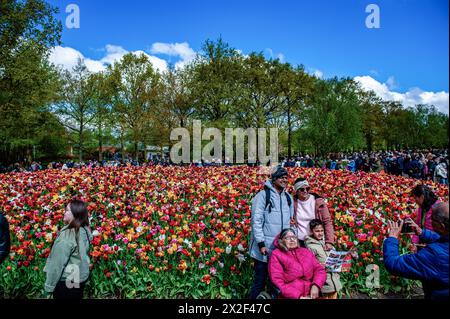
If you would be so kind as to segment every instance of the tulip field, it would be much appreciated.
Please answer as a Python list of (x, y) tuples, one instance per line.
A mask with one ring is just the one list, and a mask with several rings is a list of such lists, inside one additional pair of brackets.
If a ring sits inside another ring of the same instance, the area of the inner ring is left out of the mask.
[[(248, 252), (251, 216), (251, 199), (262, 188), (267, 176), (259, 174), (258, 168), (241, 166), (196, 168), (198, 167), (165, 167), (141, 167), (47, 170), (31, 173), (13, 173), (0, 175), (0, 210), (6, 214), (10, 224), (12, 246), (10, 258), (0, 266), (0, 298), (41, 298), (45, 279), (43, 268), (58, 229), (62, 228), (64, 208), (74, 195), (88, 203), (94, 237), (91, 247), (91, 278), (85, 290), (85, 297), (92, 298), (247, 298), (251, 284), (253, 271)], [(420, 181), (383, 174), (315, 169), (289, 168), (291, 187), (295, 178), (302, 176), (309, 179), (313, 192), (319, 193), (326, 199), (335, 223), (338, 250), (347, 250), (356, 245), (358, 256), (352, 263), (351, 271), (342, 275), (344, 295), (354, 292), (373, 294), (378, 292), (406, 294), (415, 283), (389, 275), (382, 265), (382, 243), (386, 235), (388, 219), (396, 219), (411, 215), (416, 207), (408, 191)], [(377, 264), (380, 270), (380, 288), (366, 288), (366, 265)], [(448, 198), (448, 187), (427, 182), (442, 199)], [(411, 248), (409, 237), (402, 238), (402, 249), (406, 252)]]

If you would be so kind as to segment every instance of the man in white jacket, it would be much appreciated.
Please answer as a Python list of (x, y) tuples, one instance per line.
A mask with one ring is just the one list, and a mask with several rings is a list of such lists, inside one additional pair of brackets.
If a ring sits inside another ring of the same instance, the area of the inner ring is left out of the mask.
[(279, 166), (274, 168), (271, 174), (271, 179), (265, 183), (264, 188), (254, 198), (252, 202), (251, 233), (250, 255), (253, 259), (254, 263), (254, 280), (250, 295), (250, 299), (255, 299), (264, 290), (268, 275), (268, 258), (274, 247), (274, 239), (283, 229), (289, 227), (294, 213), (293, 200), (290, 194), (285, 191), (288, 181), (288, 174), (287, 170)]

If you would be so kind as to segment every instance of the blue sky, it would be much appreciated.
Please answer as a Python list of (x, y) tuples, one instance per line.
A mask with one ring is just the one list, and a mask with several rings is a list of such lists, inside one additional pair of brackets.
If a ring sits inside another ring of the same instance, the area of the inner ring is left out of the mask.
[[(414, 98), (424, 92), (448, 94), (433, 97), (446, 100), (447, 110), (449, 85), (448, 0), (387, 0), (383, 1), (367, 0), (299, 0), (295, 1), (241, 0), (191, 0), (153, 1), (135, 0), (125, 1), (87, 0), (51, 0), (50, 3), (60, 8), (60, 17), (64, 22), (68, 14), (64, 12), (68, 4), (77, 4), (80, 9), (80, 29), (63, 29), (62, 46), (73, 48), (89, 59), (100, 60), (112, 52), (105, 52), (106, 45), (118, 46), (128, 51), (143, 51), (174, 64), (183, 57), (168, 55), (151, 49), (154, 42), (167, 44), (184, 43), (195, 52), (199, 51), (203, 42), (208, 38), (215, 39), (221, 35), (226, 42), (246, 54), (253, 51), (263, 51), (267, 56), (280, 57), (293, 64), (303, 64), (308, 70), (324, 77), (341, 76), (359, 77), (368, 85), (376, 86), (380, 83), (380, 94), (410, 94), (408, 98)], [(368, 29), (365, 24), (366, 17), (370, 14), (365, 12), (366, 6), (373, 3), (380, 7), (380, 29)]]

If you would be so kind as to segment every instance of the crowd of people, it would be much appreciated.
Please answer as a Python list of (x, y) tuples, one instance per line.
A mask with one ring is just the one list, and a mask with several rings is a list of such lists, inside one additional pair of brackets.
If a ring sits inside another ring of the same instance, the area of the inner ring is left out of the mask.
[(383, 172), (390, 174), (424, 180), (433, 180), (434, 182), (448, 185), (448, 174), (449, 160), (447, 150), (431, 150), (429, 151), (394, 151), (390, 152), (386, 151), (377, 152), (343, 153), (331, 154), (326, 157), (318, 157), (314, 158), (308, 155), (291, 158), (285, 158), (282, 163), (282, 167), (290, 167), (325, 168), (335, 170), (343, 170), (371, 172)]
[[(385, 151), (377, 152), (341, 153), (331, 154), (326, 157), (313, 157), (307, 154), (289, 158), (284, 158), (281, 163), (281, 167), (292, 167), (319, 168), (335, 170), (343, 170), (371, 172), (380, 172), (424, 180), (433, 180), (434, 182), (448, 185), (448, 175), (449, 159), (447, 150), (431, 150), (429, 151), (395, 151), (389, 152)], [(51, 162), (46, 165), (36, 161), (27, 164), (17, 163), (5, 167), (0, 162), (0, 173), (11, 172), (32, 172), (44, 169), (66, 169), (75, 168), (143, 166), (171, 166), (175, 165), (182, 166), (208, 167), (215, 166), (232, 165), (228, 158), (220, 159), (202, 160), (189, 163), (174, 163), (167, 157), (154, 157), (147, 161), (140, 161), (130, 157), (115, 156), (111, 159), (99, 161), (93, 160), (78, 162), (71, 160), (64, 162)], [(246, 165), (257, 166), (262, 164), (258, 162)]]
[(77, 162), (77, 161), (70, 160), (63, 162), (50, 162), (46, 165), (42, 164), (42, 162), (34, 161), (28, 164), (21, 163), (17, 163), (10, 165), (6, 167), (0, 164), (0, 173), (13, 172), (33, 172), (48, 169), (60, 169), (64, 170), (68, 169), (104, 167), (119, 167), (134, 166), (138, 166), (142, 165), (137, 160), (131, 159), (126, 159), (124, 160), (105, 160), (101, 161), (93, 160)]

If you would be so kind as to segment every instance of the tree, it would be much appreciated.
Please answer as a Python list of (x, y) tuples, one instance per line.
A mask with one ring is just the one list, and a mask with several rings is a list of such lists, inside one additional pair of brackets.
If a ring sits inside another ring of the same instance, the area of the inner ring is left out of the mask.
[(62, 124), (75, 133), (75, 144), (78, 150), (79, 161), (83, 161), (83, 152), (85, 148), (86, 136), (86, 132), (95, 119), (97, 110), (95, 103), (96, 93), (96, 88), (92, 86), (92, 81), (90, 81), (91, 75), (83, 61), (79, 59), (77, 64), (71, 71), (65, 70), (61, 70), (61, 81), (62, 83), (59, 102), (55, 106), (55, 112), (59, 117)]
[(385, 141), (388, 150), (395, 149), (400, 149), (402, 145), (406, 143), (405, 134), (404, 130), (406, 127), (405, 123), (406, 115), (408, 111), (402, 107), (401, 103), (396, 101), (383, 101), (382, 104), (383, 113), (384, 115), (382, 119), (384, 124), (382, 127), (382, 135)]
[(0, 161), (9, 162), (31, 158), (32, 150), (38, 146), (45, 133), (40, 129), (44, 126), (49, 125), (56, 131), (60, 129), (54, 118), (48, 111), (48, 106), (55, 100), (57, 91), (57, 73), (47, 60), (49, 48), (60, 43), (61, 24), (55, 20), (53, 15), (58, 10), (39, 0), (30, 0), (26, 1), (0, 1), (0, 131)]
[(283, 99), (282, 110), (284, 116), (285, 114), (288, 134), (287, 140), (288, 148), (288, 157), (292, 157), (293, 132), (302, 124), (302, 114), (306, 106), (309, 102), (312, 92), (314, 83), (314, 79), (304, 71), (304, 66), (299, 66), (294, 69), (288, 64), (284, 64), (283, 73), (282, 71), (283, 76), (280, 77), (278, 82), (281, 87)]
[(276, 101), (279, 97), (281, 92), (280, 88), (276, 86), (276, 80), (274, 73), (278, 71), (273, 61), (267, 61), (261, 53), (251, 53), (247, 58), (243, 59), (241, 75), (237, 79), (243, 90), (242, 98), (234, 113), (235, 123), (242, 127), (264, 127), (271, 119), (273, 120), (274, 113), (280, 104)]
[(361, 126), (361, 116), (358, 105), (357, 86), (351, 79), (340, 79), (334, 78), (327, 80), (316, 79), (316, 81), (310, 103), (305, 109), (305, 113), (304, 123), (301, 128), (301, 136), (308, 141), (313, 148), (316, 154), (324, 155), (331, 152), (337, 152), (350, 149), (355, 147), (359, 147), (362, 143)]
[(112, 117), (111, 116), (111, 108), (112, 92), (108, 86), (107, 77), (105, 73), (98, 72), (90, 75), (88, 79), (88, 85), (92, 91), (92, 103), (94, 115), (93, 121), (96, 134), (95, 133), (98, 143), (98, 160), (101, 161), (103, 160), (103, 144), (105, 137), (107, 129), (111, 126)]
[(118, 121), (125, 124), (126, 128), (130, 130), (131, 138), (134, 145), (134, 151), (136, 159), (138, 159), (139, 149), (139, 142), (145, 143), (150, 138), (149, 134), (152, 130), (149, 126), (154, 118), (156, 110), (161, 98), (161, 76), (156, 72), (147, 56), (143, 54), (137, 55), (130, 53), (123, 56), (121, 60), (112, 66), (108, 67), (109, 80), (110, 86), (114, 93), (112, 97), (112, 104), (115, 112), (119, 117)]
[(17, 53), (31, 47), (40, 56), (44, 55), (48, 52), (48, 48), (59, 44), (62, 28), (61, 22), (56, 21), (54, 16), (58, 11), (58, 9), (49, 5), (44, 1), (40, 0), (30, 0), (24, 1), (9, 0), (0, 2), (0, 71), (5, 69), (17, 58)]
[(164, 73), (162, 78), (163, 84), (162, 94), (163, 98), (162, 107), (167, 110), (169, 110), (177, 120), (179, 127), (185, 127), (195, 111), (193, 106), (194, 102), (194, 98), (192, 90), (190, 86), (192, 79), (189, 78), (189, 73), (184, 69), (172, 70), (174, 69), (170, 69)]
[(426, 131), (426, 142), (425, 147), (431, 147), (441, 149), (448, 148), (449, 124), (449, 119), (448, 115), (439, 112), (433, 107), (428, 117)]
[(360, 102), (360, 106), (362, 118), (362, 133), (365, 139), (366, 145), (368, 152), (372, 152), (374, 144), (381, 136), (383, 115), (383, 111), (381, 101), (382, 101), (373, 91), (369, 91), (357, 90), (358, 98)]
[(240, 88), (239, 83), (235, 80), (241, 75), (241, 55), (233, 48), (232, 48), (220, 38), (216, 42), (207, 40), (203, 46), (202, 50), (202, 54), (197, 57), (191, 65), (187, 66), (187, 70), (190, 74), (191, 80), (191, 87), (194, 100), (195, 113), (193, 114), (198, 118), (207, 121), (212, 125), (216, 127), (226, 127), (240, 97)]

